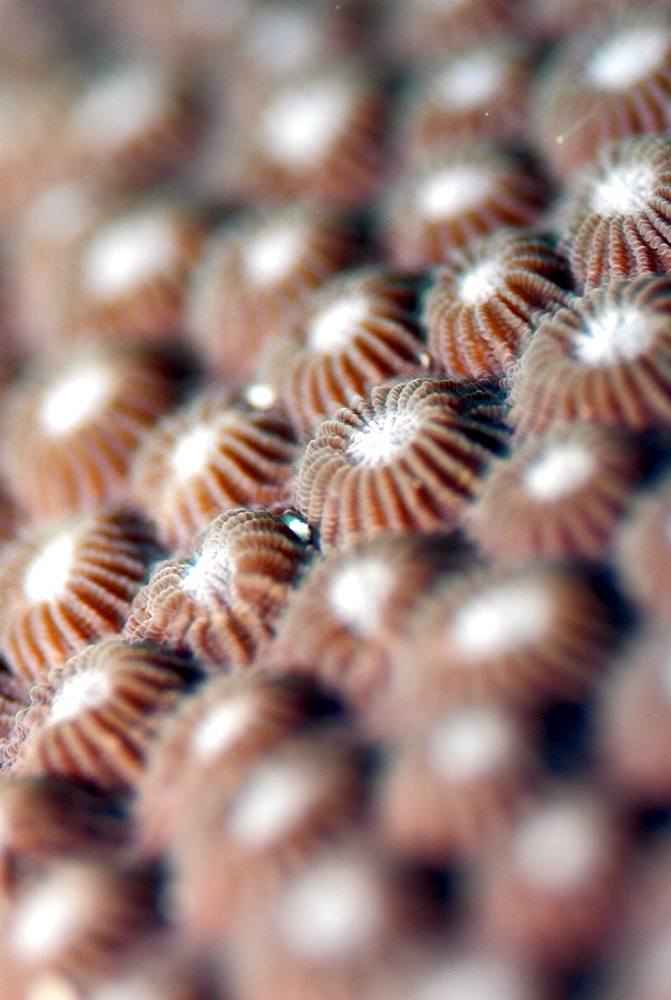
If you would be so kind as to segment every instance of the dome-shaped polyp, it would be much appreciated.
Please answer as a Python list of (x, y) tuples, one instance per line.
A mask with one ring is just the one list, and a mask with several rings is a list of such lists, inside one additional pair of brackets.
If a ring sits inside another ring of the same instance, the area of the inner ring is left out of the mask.
[(319, 530), (322, 548), (329, 551), (384, 531), (401, 530), (445, 531), (455, 527), (459, 512), (474, 490), (476, 481), (492, 455), (502, 448), (507, 436), (502, 424), (502, 410), (487, 391), (464, 391), (454, 382), (426, 377), (374, 388), (369, 397), (339, 410), (333, 419), (323, 421), (308, 445), (297, 475), (296, 494), (298, 508)]
[(404, 278), (374, 267), (339, 274), (314, 293), (306, 303), (304, 315), (277, 343), (263, 371), (263, 379), (277, 388), (279, 400), (302, 433), (313, 430), (322, 418), (333, 416), (338, 409), (393, 376), (422, 374), (431, 366), (421, 329), (413, 317), (414, 294), (411, 284)]
[(160, 723), (163, 714), (174, 707), (182, 693), (201, 676), (191, 661), (173, 656), (147, 643), (134, 645), (118, 639), (103, 639), (71, 657), (63, 667), (52, 670), (47, 683), (33, 689), (31, 704), (20, 718), (20, 740), (12, 768), (12, 774), (68, 779), (76, 784), (114, 793), (127, 793), (132, 789), (142, 768), (149, 742)]
[(597, 593), (589, 576), (578, 567), (540, 563), (510, 571), (499, 569), (476, 570), (458, 579), (441, 582), (423, 599), (393, 651), (389, 693), (375, 709), (376, 725), (390, 733), (416, 730), (420, 719), (430, 719), (438, 713), (481, 697), (516, 706), (541, 706), (560, 700), (580, 698), (594, 686), (610, 656), (616, 635), (609, 606)]
[(671, 269), (671, 142), (666, 134), (633, 136), (599, 149), (596, 161), (587, 165), (568, 182), (556, 211), (556, 223), (561, 251), (568, 257), (577, 286), (584, 290), (604, 284), (610, 280), (659, 272), (669, 274)]
[(541, 437), (528, 440), (513, 450), (510, 456), (494, 460), (474, 502), (465, 510), (464, 517), (468, 532), (484, 554), (496, 562), (508, 565), (525, 563), (537, 558), (579, 558), (603, 560), (609, 553), (620, 522), (627, 509), (641, 471), (641, 457), (634, 437), (621, 428), (585, 423), (576, 423), (557, 428)]
[(423, 297), (421, 319), (427, 330), (429, 352), (449, 377), (467, 380), (499, 378), (510, 373), (542, 315), (570, 302), (567, 290), (570, 284), (567, 266), (544, 237), (522, 230), (498, 229), (468, 247), (450, 252), (445, 261), (431, 270), (429, 285)]
[(619, 425), (636, 430), (670, 426), (671, 422), (671, 372), (667, 363), (671, 340), (671, 278), (663, 276), (643, 276), (627, 280), (616, 280), (572, 300), (571, 304), (542, 319), (522, 358), (512, 381), (511, 398), (513, 405), (510, 417), (518, 437), (541, 434), (554, 424), (565, 424), (580, 420)]
[(276, 634), (265, 654), (264, 665), (275, 674), (287, 671), (316, 679), (342, 696), (345, 701), (365, 711), (385, 688), (388, 677), (390, 639), (403, 629), (418, 599), (443, 575), (455, 574), (472, 560), (472, 552), (458, 537), (441, 534), (426, 536), (416, 533), (389, 532), (345, 548), (344, 552), (316, 561), (297, 591), (291, 596), (277, 626)]
[(119, 632), (150, 564), (161, 552), (151, 526), (139, 515), (122, 508), (79, 517), (25, 534), (23, 539), (7, 543), (0, 557), (0, 647), (12, 672), (30, 681), (44, 681), (51, 668), (62, 665), (71, 654), (89, 642)]
[(289, 506), (289, 484), (297, 449), (293, 430), (287, 418), (278, 410), (233, 403), (218, 391), (204, 391), (183, 407), (165, 417), (146, 437), (136, 456), (131, 473), (131, 488), (136, 501), (157, 524), (159, 535), (167, 545), (178, 549), (180, 554), (191, 549), (196, 533), (207, 527), (215, 516), (230, 508), (249, 506)]
[(600, 147), (631, 134), (660, 132), (667, 128), (669, 122), (668, 99), (671, 94), (671, 18), (665, 5), (641, 5), (629, 10), (614, 9), (611, 18), (581, 33), (571, 33), (564, 38), (541, 73), (536, 93), (532, 95), (532, 105), (535, 111), (532, 129), (540, 149), (552, 171), (564, 180), (580, 166), (594, 157)]
[(9, 391), (2, 405), (3, 435), (0, 464), (12, 494), (34, 522), (41, 522), (118, 501), (125, 493), (128, 468), (137, 445), (151, 424), (170, 407), (176, 388), (163, 364), (138, 350), (109, 344), (91, 345), (38, 362)]
[(202, 535), (192, 555), (188, 559), (166, 561), (155, 566), (149, 580), (136, 595), (124, 628), (124, 636), (132, 640), (148, 639), (180, 655), (191, 654), (216, 671), (247, 665), (269, 641), (277, 617), (306, 566), (311, 554), (310, 546), (297, 536), (281, 516), (265, 511), (231, 510), (215, 518)]
[(354, 252), (352, 227), (343, 217), (302, 205), (292, 204), (282, 208), (251, 213), (214, 231), (205, 244), (187, 290), (185, 316), (186, 331), (210, 370), (240, 385), (252, 377), (263, 350), (270, 348), (280, 332), (303, 315), (312, 291), (321, 285), (351, 259)]

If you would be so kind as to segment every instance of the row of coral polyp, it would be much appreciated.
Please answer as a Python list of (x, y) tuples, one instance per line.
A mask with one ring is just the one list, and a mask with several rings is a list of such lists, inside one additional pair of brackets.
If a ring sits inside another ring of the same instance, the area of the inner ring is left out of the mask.
[(0, 1000), (577, 1000), (669, 1000), (671, 949), (671, 7), (634, 0), (98, 0), (3, 0), (0, 14)]

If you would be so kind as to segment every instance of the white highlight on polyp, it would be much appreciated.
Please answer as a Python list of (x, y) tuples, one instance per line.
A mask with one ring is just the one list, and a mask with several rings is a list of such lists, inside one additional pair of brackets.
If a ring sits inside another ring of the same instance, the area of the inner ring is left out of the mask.
[(198, 425), (178, 438), (170, 457), (170, 465), (178, 481), (183, 482), (201, 472), (208, 465), (216, 440), (216, 433), (213, 427), (202, 425)]
[(300, 256), (305, 235), (305, 227), (294, 220), (269, 226), (258, 232), (250, 242), (243, 249), (243, 265), (248, 280), (255, 285), (266, 286), (278, 283), (290, 273)]
[(65, 434), (86, 423), (93, 414), (102, 407), (112, 387), (112, 380), (108, 371), (99, 364), (91, 363), (67, 374), (48, 390), (43, 397), (39, 413), (40, 421), (45, 430), (53, 434)]
[(378, 559), (370, 558), (359, 558), (338, 568), (329, 582), (327, 593), (327, 602), (332, 612), (337, 619), (362, 638), (370, 637), (374, 632), (379, 622), (381, 608), (391, 589), (393, 582), (392, 571)]
[(586, 364), (611, 364), (621, 360), (632, 360), (642, 353), (651, 339), (650, 318), (635, 307), (611, 307), (585, 321), (585, 328), (574, 337), (574, 351), (577, 359)]
[(591, 211), (606, 217), (631, 214), (646, 209), (655, 193), (657, 184), (655, 172), (645, 163), (626, 162), (610, 169), (606, 176), (594, 186), (590, 201)]
[(471, 51), (453, 63), (441, 75), (438, 81), (438, 90), (448, 104), (463, 110), (476, 107), (495, 97), (501, 85), (505, 69), (505, 62), (490, 47)]
[(361, 867), (334, 860), (317, 864), (297, 877), (284, 894), (278, 916), (280, 934), (291, 951), (296, 955), (308, 961), (348, 960), (366, 950), (382, 924), (381, 900), (372, 881)]
[(318, 790), (313, 776), (304, 768), (292, 763), (272, 761), (257, 770), (239, 793), (228, 816), (227, 827), (230, 834), (247, 848), (258, 849), (266, 848), (286, 834), (299, 822), (315, 799)]
[(412, 439), (416, 426), (416, 418), (412, 413), (394, 411), (375, 418), (353, 434), (347, 447), (347, 455), (353, 463), (374, 466), (386, 464), (391, 461), (402, 448)]
[(533, 497), (541, 501), (553, 501), (575, 492), (587, 483), (595, 468), (595, 460), (587, 447), (577, 442), (566, 441), (550, 445), (528, 466), (523, 475), (523, 483), (528, 493)]
[(462, 709), (434, 725), (427, 738), (428, 757), (435, 772), (446, 780), (467, 781), (484, 777), (503, 765), (510, 756), (513, 743), (511, 725), (497, 709), (493, 707), (476, 706)]
[(129, 141), (159, 120), (165, 110), (166, 83), (161, 74), (141, 66), (129, 66), (106, 77), (93, 85), (84, 95), (75, 111), (73, 123), (76, 130), (86, 138), (93, 138), (109, 147)]
[(309, 326), (307, 336), (308, 346), (315, 351), (324, 352), (336, 350), (345, 345), (361, 330), (361, 326), (370, 313), (370, 303), (364, 295), (355, 295), (331, 302), (316, 313)]
[(59, 534), (44, 544), (27, 566), (23, 579), (23, 591), (28, 600), (36, 603), (49, 601), (63, 592), (73, 566), (75, 537), (70, 530)]
[(546, 588), (537, 581), (523, 580), (504, 584), (486, 590), (465, 601), (455, 613), (450, 629), (450, 637), (456, 644), (461, 654), (475, 658), (490, 656), (515, 650), (539, 641), (547, 631), (552, 615), (552, 602)]
[(212, 706), (194, 728), (190, 742), (193, 753), (202, 762), (208, 762), (232, 747), (248, 730), (256, 717), (257, 705), (248, 697), (241, 696), (226, 700)]
[(513, 846), (514, 857), (518, 870), (531, 882), (540, 888), (553, 892), (571, 891), (595, 870), (603, 853), (602, 845), (604, 832), (596, 821), (579, 803), (561, 802), (550, 804), (539, 809), (523, 822), (517, 832)]
[(415, 199), (419, 212), (430, 221), (449, 217), (480, 202), (490, 193), (492, 186), (492, 177), (490, 171), (483, 170), (475, 166), (459, 166), (440, 169), (426, 178), (416, 194)]
[(89, 670), (79, 674), (75, 674), (66, 680), (52, 702), (49, 717), (49, 723), (57, 723), (69, 718), (75, 717), (83, 712), (101, 704), (108, 699), (111, 692), (110, 680), (107, 674), (99, 670)]
[(91, 905), (90, 888), (85, 879), (70, 871), (57, 873), (27, 893), (16, 906), (9, 934), (12, 946), (24, 960), (39, 962), (49, 958), (68, 945), (84, 922)]
[(83, 283), (88, 293), (102, 299), (109, 299), (130, 291), (165, 271), (172, 263), (175, 251), (175, 235), (172, 221), (160, 212), (123, 219), (106, 227), (93, 239), (87, 250), (83, 265)]
[(596, 87), (608, 91), (625, 90), (647, 76), (660, 65), (669, 47), (669, 38), (658, 24), (629, 29), (626, 33), (614, 35), (600, 46), (586, 67), (586, 76), (589, 82)]
[(222, 595), (228, 590), (232, 565), (229, 552), (225, 546), (218, 544), (212, 544), (204, 547), (201, 553), (180, 582), (180, 588), (199, 602), (206, 604), (212, 596), (213, 592)]
[(468, 269), (461, 275), (458, 285), (457, 294), (464, 305), (472, 306), (487, 301), (496, 293), (500, 286), (503, 276), (503, 271), (500, 265), (496, 260), (483, 261)]
[(268, 105), (261, 121), (261, 131), (264, 139), (267, 154), (278, 162), (295, 169), (308, 169), (325, 154), (329, 146), (345, 124), (351, 105), (351, 89), (343, 80), (315, 80), (310, 88), (293, 88), (280, 91)]

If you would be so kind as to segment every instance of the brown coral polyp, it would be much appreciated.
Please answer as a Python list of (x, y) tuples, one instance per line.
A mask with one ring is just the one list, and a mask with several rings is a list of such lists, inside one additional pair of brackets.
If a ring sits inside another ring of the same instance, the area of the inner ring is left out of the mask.
[(117, 632), (121, 628), (149, 565), (161, 553), (149, 523), (136, 514), (123, 510), (112, 510), (62, 523), (7, 544), (0, 558), (0, 591), (2, 598), (0, 617), (0, 646), (12, 671), (18, 676), (33, 681), (44, 681), (51, 668), (62, 664), (74, 652), (89, 642)]
[(72, 103), (64, 124), (64, 135), (68, 156), (68, 169), (72, 176), (87, 175), (112, 190), (125, 190), (145, 186), (163, 177), (178, 166), (196, 136), (199, 116), (184, 81), (165, 64), (158, 61), (122, 61), (91, 81)]
[(402, 629), (418, 598), (444, 574), (456, 573), (473, 558), (470, 550), (455, 536), (437, 534), (428, 539), (419, 533), (381, 533), (374, 538), (347, 546), (345, 551), (317, 561), (286, 606), (264, 659), (269, 670), (282, 676), (285, 671), (311, 677), (342, 695), (345, 701), (365, 711), (385, 688), (389, 667), (390, 639)]
[(97, 790), (126, 795), (132, 788), (142, 768), (148, 745), (164, 713), (173, 708), (180, 694), (201, 675), (193, 662), (173, 656), (147, 643), (133, 644), (111, 637), (90, 645), (50, 672), (47, 682), (33, 689), (30, 706), (19, 719), (12, 774), (63, 779)]
[(596, 161), (583, 168), (566, 186), (563, 199), (557, 209), (560, 248), (569, 258), (578, 288), (588, 289), (605, 283), (609, 280), (658, 272), (668, 274), (671, 270), (671, 143), (665, 134), (629, 137), (599, 150)]
[(464, 513), (469, 534), (488, 557), (503, 564), (520, 564), (538, 557), (605, 559), (609, 554), (618, 525), (625, 513), (641, 472), (641, 463), (635, 440), (619, 428), (577, 423), (525, 442), (508, 457), (494, 460), (475, 501)]
[(574, 299), (571, 304), (544, 318), (523, 355), (511, 388), (512, 418), (518, 438), (544, 433), (551, 425), (583, 420), (622, 426), (637, 430), (668, 426), (671, 419), (671, 369), (669, 362), (671, 299), (671, 278), (659, 276), (642, 276), (629, 280), (616, 280)]
[(518, 42), (511, 37), (503, 35), (432, 60), (427, 67), (410, 80), (408, 100), (402, 109), (399, 127), (401, 155), (409, 160), (420, 158), (429, 149), (457, 142), (487, 136), (500, 141), (519, 139), (524, 130), (526, 111), (526, 97), (530, 76), (530, 53)]
[(605, 947), (608, 934), (616, 924), (620, 887), (622, 883), (625, 836), (617, 815), (597, 791), (576, 787), (560, 787), (548, 790), (528, 807), (510, 832), (506, 843), (493, 854), (483, 869), (481, 919), (485, 937), (506, 953), (529, 959), (544, 968), (569, 967), (592, 956)]
[(192, 556), (185, 560), (172, 560), (156, 565), (149, 580), (136, 596), (124, 629), (125, 636), (131, 640), (148, 639), (179, 654), (191, 654), (217, 672), (248, 664), (269, 640), (275, 620), (310, 557), (309, 547), (298, 538), (278, 515), (265, 511), (232, 510), (214, 519), (200, 540)]
[(458, 512), (470, 495), (490, 456), (503, 445), (506, 435), (499, 422), (501, 414), (487, 393), (462, 393), (456, 383), (427, 377), (405, 380), (387, 387), (375, 387), (369, 397), (338, 411), (335, 417), (320, 424), (313, 440), (308, 445), (298, 473), (296, 495), (299, 508), (319, 529), (321, 544), (325, 549), (337, 548), (383, 531), (400, 530), (446, 531), (456, 525)]
[(179, 914), (188, 935), (200, 939), (229, 935), (239, 916), (264, 909), (268, 894), (305, 866), (315, 854), (353, 824), (361, 803), (361, 778), (353, 747), (324, 735), (289, 740), (211, 789), (205, 800), (187, 795), (184, 805), (187, 812), (182, 834), (169, 853), (176, 872), (176, 896), (182, 903)]
[(420, 720), (481, 697), (509, 705), (539, 707), (561, 700), (578, 699), (594, 687), (608, 661), (616, 636), (609, 609), (597, 594), (589, 577), (579, 568), (539, 563), (510, 572), (498, 569), (476, 570), (468, 576), (439, 583), (421, 601), (394, 649), (388, 694), (376, 708), (376, 722), (385, 732), (416, 731)]
[(136, 456), (131, 474), (132, 490), (136, 500), (156, 523), (161, 538), (167, 545), (188, 551), (196, 533), (205, 528), (216, 515), (230, 508), (248, 506), (271, 507), (289, 504), (289, 484), (297, 449), (292, 428), (287, 418), (276, 408), (264, 409), (233, 403), (219, 391), (203, 391), (182, 408), (165, 417), (146, 437)]
[(116, 214), (92, 232), (82, 247), (78, 262), (74, 312), (75, 322), (83, 332), (93, 329), (108, 337), (131, 338), (153, 342), (174, 338), (181, 330), (185, 292), (189, 274), (200, 248), (203, 236), (202, 227), (193, 209), (154, 200), (136, 205), (125, 212)]
[(109, 345), (89, 345), (67, 356), (51, 357), (25, 373), (25, 378), (14, 385), (3, 402), (3, 437), (0, 462), (12, 494), (33, 521), (45, 521), (119, 500), (125, 491), (128, 468), (137, 445), (149, 426), (171, 405), (176, 389), (163, 364), (138, 350)]
[(444, 262), (431, 270), (429, 287), (423, 296), (421, 318), (428, 331), (428, 346), (432, 356), (450, 377), (468, 380), (502, 377), (511, 371), (542, 315), (568, 303), (570, 280), (566, 263), (542, 236), (516, 229), (498, 229), (467, 248), (450, 252)]
[(292, 77), (279, 87), (257, 93), (246, 111), (244, 126), (239, 132), (239, 148), (234, 158), (232, 187), (247, 197), (256, 197), (267, 203), (287, 202), (299, 196), (306, 202), (335, 208), (361, 206), (373, 197), (380, 185), (384, 164), (381, 142), (385, 101), (382, 89), (358, 65), (332, 66)]
[(661, 132), (669, 126), (668, 98), (671, 93), (671, 23), (666, 5), (641, 5), (629, 10), (615, 9), (605, 24), (597, 22), (591, 29), (566, 36), (540, 75), (538, 88), (532, 100), (535, 111), (532, 127), (541, 150), (553, 172), (563, 180), (593, 157), (600, 147), (632, 134)]
[(528, 226), (534, 224), (539, 215), (544, 196), (544, 186), (519, 156), (485, 138), (427, 152), (420, 162), (412, 165), (389, 186), (381, 220), (381, 236), (389, 261), (398, 268), (418, 270), (441, 262), (452, 249), (466, 246), (477, 238), (502, 226)]
[(422, 335), (413, 315), (414, 293), (409, 283), (396, 275), (373, 268), (341, 273), (314, 293), (306, 304), (305, 313), (300, 322), (278, 343), (276, 360), (269, 363), (265, 378), (277, 387), (279, 396), (300, 432), (304, 433), (314, 428), (322, 418), (334, 415), (337, 410), (380, 383), (395, 376), (423, 373), (431, 366)]
[(251, 667), (243, 672), (211, 678), (190, 698), (184, 701), (160, 728), (149, 752), (145, 768), (139, 778), (134, 809), (140, 851), (153, 857), (163, 852), (170, 843), (177, 843), (180, 831), (184, 824), (186, 803), (199, 796), (207, 797), (212, 784), (223, 784), (244, 773), (288, 737), (297, 732), (309, 717), (311, 700), (315, 693), (313, 685), (306, 679), (287, 675), (272, 676), (257, 668)]
[(424, 731), (395, 745), (378, 791), (374, 814), (381, 839), (392, 851), (409, 860), (448, 864), (457, 857), (474, 857), (504, 834), (533, 788), (534, 772), (538, 769), (527, 728), (519, 717), (497, 704), (485, 700), (454, 709), (425, 727)]
[(54, 862), (19, 893), (10, 912), (3, 919), (3, 932), (10, 955), (25, 978), (24, 985), (31, 983), (36, 986), (51, 982), (83, 986), (102, 972), (111, 970), (123, 949), (129, 947), (134, 938), (158, 925), (153, 906), (153, 893), (150, 872), (106, 862), (79, 859)]

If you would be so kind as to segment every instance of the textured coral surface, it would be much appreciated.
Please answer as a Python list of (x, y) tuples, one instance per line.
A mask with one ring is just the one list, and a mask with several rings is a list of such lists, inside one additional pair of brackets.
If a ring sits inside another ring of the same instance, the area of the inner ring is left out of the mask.
[(3, 0), (0, 20), (0, 1000), (671, 1000), (671, 5), (628, 0)]

